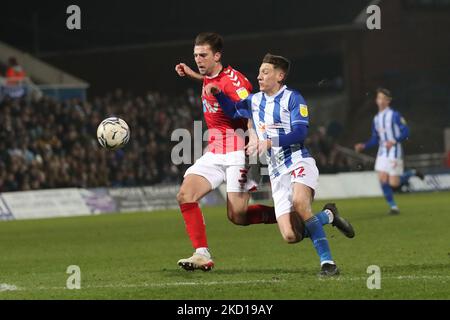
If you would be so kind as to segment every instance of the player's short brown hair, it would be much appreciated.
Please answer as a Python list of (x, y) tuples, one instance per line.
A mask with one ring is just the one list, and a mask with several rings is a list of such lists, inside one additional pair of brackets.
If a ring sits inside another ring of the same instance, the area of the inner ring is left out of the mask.
[(279, 69), (283, 71), (285, 75), (283, 82), (285, 82), (289, 73), (290, 69), (290, 61), (286, 58), (282, 56), (276, 55), (270, 54), (272, 53), (267, 53), (264, 57), (262, 62), (264, 63), (268, 63), (273, 65), (275, 69)]
[(195, 37), (194, 45), (209, 45), (211, 49), (214, 53), (220, 52), (221, 53), (223, 52), (224, 42), (223, 38), (220, 34), (212, 32), (204, 32), (199, 34), (198, 34), (196, 38)]
[(377, 94), (381, 93), (387, 97), (392, 100), (393, 97), (391, 91), (385, 88), (381, 87), (380, 87), (376, 89), (376, 94)]

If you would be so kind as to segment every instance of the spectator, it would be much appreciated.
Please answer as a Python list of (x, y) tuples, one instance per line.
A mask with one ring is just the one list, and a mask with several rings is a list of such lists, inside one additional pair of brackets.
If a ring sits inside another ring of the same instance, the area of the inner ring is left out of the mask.
[(8, 67), (6, 71), (6, 77), (8, 84), (17, 84), (21, 82), (25, 79), (26, 75), (24, 70), (23, 69), (18, 63), (16, 58), (14, 57), (10, 57), (8, 61)]
[(18, 63), (16, 57), (10, 57), (8, 61), (8, 66), (6, 72), (6, 95), (14, 98), (18, 98), (24, 96), (25, 92), (25, 88), (24, 83), (26, 76), (24, 69)]

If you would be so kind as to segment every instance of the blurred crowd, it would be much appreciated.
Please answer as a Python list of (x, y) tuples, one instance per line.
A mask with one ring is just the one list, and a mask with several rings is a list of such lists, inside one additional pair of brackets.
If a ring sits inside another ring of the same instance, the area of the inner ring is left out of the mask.
[[(66, 187), (86, 187), (147, 185), (169, 181), (178, 181), (182, 175), (182, 167), (173, 165), (170, 159), (172, 144), (169, 139), (173, 128), (192, 128), (192, 120), (201, 120), (202, 112), (199, 100), (192, 90), (175, 97), (149, 91), (145, 97), (133, 97), (117, 89), (115, 92), (89, 102), (70, 100), (62, 103), (46, 98), (27, 104), (24, 99), (5, 99), (0, 105), (0, 122), (2, 126), (0, 130), (0, 191), (8, 191)], [(99, 123), (104, 119), (106, 114), (122, 117), (131, 125), (131, 140), (125, 149), (112, 152), (100, 148), (96, 140), (96, 130)]]
[[(120, 90), (116, 91), (88, 102), (73, 100), (58, 102), (46, 97), (30, 102), (23, 99), (7, 98), (0, 103), (0, 122), (2, 126), (0, 130), (0, 192), (65, 187), (109, 187), (147, 185), (168, 182), (180, 182), (187, 166), (175, 166), (170, 159), (172, 147), (179, 142), (170, 142), (170, 135), (175, 128), (186, 128), (192, 132), (194, 120), (203, 119), (201, 102), (197, 94), (192, 90), (176, 96), (165, 95), (158, 92), (149, 92), (144, 96), (134, 96)], [(323, 173), (348, 170), (346, 162), (336, 149), (334, 140), (323, 127), (311, 131), (307, 143), (317, 161), (319, 168)], [(100, 148), (96, 139), (96, 130), (99, 123), (106, 117), (112, 115), (124, 118), (131, 126), (131, 140), (125, 148), (113, 152)]]
[(305, 143), (316, 161), (317, 166), (321, 174), (343, 172), (350, 171), (351, 168), (348, 157), (338, 150), (337, 136), (339, 135), (338, 129), (332, 124), (327, 127), (323, 126), (319, 126), (318, 128), (310, 130), (310, 132)]

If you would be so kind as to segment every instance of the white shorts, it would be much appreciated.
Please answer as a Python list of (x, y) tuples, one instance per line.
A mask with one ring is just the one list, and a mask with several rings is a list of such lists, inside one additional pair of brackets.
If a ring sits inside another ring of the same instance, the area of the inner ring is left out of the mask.
[(317, 189), (318, 183), (319, 172), (317, 168), (315, 160), (312, 158), (305, 158), (294, 168), (296, 169), (276, 177), (272, 178), (271, 179), (272, 197), (273, 197), (275, 209), (275, 213), (277, 218), (285, 214), (291, 213), (293, 210), (293, 202), (292, 198), (293, 188), (293, 183), (301, 183), (315, 190)]
[(404, 170), (404, 164), (402, 159), (392, 159), (385, 157), (377, 157), (376, 160), (375, 167), (375, 171), (380, 172), (385, 172), (389, 174), (391, 176), (400, 176), (403, 174)]
[(185, 172), (184, 177), (190, 174), (193, 174), (201, 176), (208, 180), (213, 190), (219, 187), (225, 181), (227, 185), (226, 192), (246, 192), (257, 187), (256, 183), (248, 177), (248, 167), (245, 163), (245, 155), (244, 151), (236, 151), (224, 154), (217, 154), (210, 152), (206, 153), (201, 157), (190, 167)]

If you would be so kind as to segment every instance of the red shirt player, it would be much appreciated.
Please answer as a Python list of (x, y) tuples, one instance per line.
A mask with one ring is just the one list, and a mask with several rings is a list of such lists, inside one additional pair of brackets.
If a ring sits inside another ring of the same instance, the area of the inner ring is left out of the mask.
[[(243, 135), (238, 134), (240, 128), (242, 134), (247, 128), (247, 120), (234, 120), (226, 116), (214, 96), (203, 93), (202, 100), (205, 119), (208, 127), (209, 141), (207, 152), (194, 163), (186, 172), (177, 198), (185, 223), (187, 232), (194, 248), (195, 252), (190, 258), (178, 260), (178, 265), (187, 270), (201, 269), (205, 271), (211, 270), (214, 265), (208, 247), (204, 220), (198, 202), (201, 198), (224, 182), (227, 184), (227, 211), (228, 217), (234, 224), (246, 226), (251, 224), (270, 223), (276, 223), (275, 213), (273, 207), (258, 205), (247, 205), (250, 198), (248, 191), (257, 185), (247, 177), (247, 167), (245, 163), (245, 140)], [(221, 61), (223, 46), (223, 40), (221, 36), (215, 33), (201, 33), (196, 37), (194, 47), (194, 56), (199, 72), (195, 72), (182, 62), (176, 66), (176, 70), (179, 75), (203, 81), (203, 87), (210, 83), (215, 83), (229, 96), (236, 101), (246, 98), (253, 88), (247, 78), (231, 67), (223, 67)]]
[[(245, 141), (242, 136), (235, 131), (241, 129), (242, 133), (247, 130), (247, 120), (243, 119), (232, 119), (225, 115), (216, 99), (213, 95), (206, 95), (203, 89), (202, 100), (205, 120), (209, 130), (208, 151), (215, 153), (219, 153), (223, 154), (245, 149)], [(213, 83), (223, 90), (231, 98), (236, 101), (246, 98), (252, 90), (252, 86), (248, 79), (239, 72), (229, 66), (223, 69), (215, 76), (205, 76), (203, 79), (203, 88), (208, 84)]]

